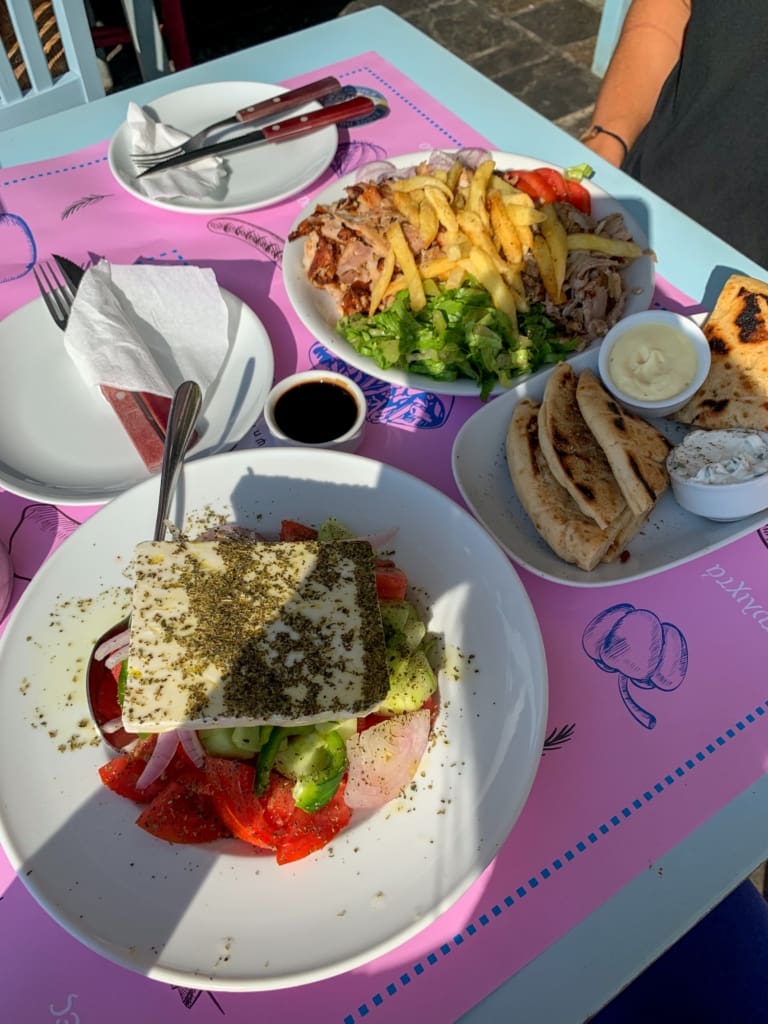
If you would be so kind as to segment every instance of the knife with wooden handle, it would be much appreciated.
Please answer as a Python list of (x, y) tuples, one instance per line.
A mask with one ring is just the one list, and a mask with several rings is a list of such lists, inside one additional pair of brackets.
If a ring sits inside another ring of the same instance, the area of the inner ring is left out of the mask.
[(236, 114), (209, 127), (208, 131), (225, 127), (239, 123), (245, 123), (271, 117), (296, 108), (304, 103), (320, 99), (341, 89), (341, 84), (335, 77), (329, 76), (322, 79), (276, 95), (264, 100), (240, 109)]
[(281, 142), (308, 134), (337, 123), (369, 116), (376, 108), (372, 99), (362, 96), (357, 96), (349, 100), (267, 125), (263, 128), (160, 161), (138, 174), (138, 178), (192, 162), (208, 156), (217, 155), (245, 148), (250, 148), (267, 143)]

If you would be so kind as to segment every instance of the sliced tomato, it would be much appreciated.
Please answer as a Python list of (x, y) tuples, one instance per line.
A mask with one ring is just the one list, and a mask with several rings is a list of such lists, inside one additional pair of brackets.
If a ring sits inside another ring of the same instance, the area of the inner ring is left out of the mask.
[(406, 574), (391, 560), (376, 559), (375, 576), (378, 597), (382, 600), (405, 600), (408, 582)]
[(556, 201), (560, 202), (567, 200), (567, 188), (565, 180), (561, 172), (554, 168), (546, 167), (540, 167), (536, 169), (535, 173), (545, 180), (555, 193)]
[[(343, 780), (335, 795), (329, 803), (316, 812), (308, 813), (294, 806), (292, 817), (276, 832), (276, 860), (278, 864), (284, 864), (301, 859), (324, 847), (349, 823), (351, 812), (344, 801), (343, 796), (345, 785)], [(289, 797), (292, 785), (290, 781), (274, 773), (271, 792), (266, 799), (278, 803), (283, 814), (286, 792)]]
[(188, 844), (205, 843), (229, 834), (216, 811), (212, 798), (178, 781), (171, 781), (165, 785), (161, 791), (143, 811), (136, 820), (137, 825), (154, 836), (171, 843)]
[(318, 535), (318, 531), (297, 521), (291, 520), (282, 520), (279, 540), (284, 541), (311, 540), (316, 540)]
[(90, 667), (91, 678), (93, 684), (91, 690), (94, 717), (99, 724), (109, 722), (121, 716), (122, 711), (117, 699), (120, 664), (111, 669), (107, 669), (103, 662), (94, 659)]
[(435, 690), (433, 694), (425, 701), (422, 707), (430, 712), (430, 730), (434, 727), (435, 721), (439, 712), (440, 707), (439, 690)]
[(117, 794), (138, 803), (150, 803), (168, 783), (168, 779), (162, 776), (142, 790), (137, 789), (136, 784), (145, 767), (145, 763), (142, 759), (123, 754), (116, 757), (99, 768), (99, 774), (104, 785)]
[(103, 784), (117, 794), (140, 804), (150, 803), (170, 781), (177, 780), (189, 785), (197, 786), (200, 773), (194, 766), (183, 748), (179, 746), (171, 762), (162, 774), (148, 786), (138, 789), (136, 785), (144, 769), (156, 742), (156, 737), (152, 736), (138, 741), (130, 753), (120, 754), (99, 768), (99, 774)]
[(255, 769), (253, 765), (246, 762), (207, 756), (203, 771), (205, 779), (204, 786), (220, 819), (234, 836), (259, 848), (274, 849), (273, 829), (266, 818), (263, 799), (256, 796), (254, 791)]
[(276, 861), (281, 864), (300, 859), (322, 848), (350, 821), (351, 813), (343, 800), (343, 783), (330, 803), (317, 812), (308, 813), (296, 807), (292, 794), (293, 782), (276, 773), (272, 773), (267, 791), (263, 797), (257, 797), (253, 790), (255, 773), (253, 765), (210, 756), (206, 761), (205, 773), (214, 808), (221, 820), (236, 837), (258, 847), (276, 851)]
[(540, 204), (555, 202), (557, 197), (555, 191), (543, 176), (537, 170), (512, 170), (504, 173), (504, 177), (520, 190), (524, 192)]
[(276, 772), (272, 772), (269, 785), (264, 797), (265, 811), (267, 819), (274, 830), (275, 836), (290, 823), (297, 809), (292, 793), (293, 783)]
[(391, 715), (372, 713), (368, 715), (357, 719), (357, 733), (362, 732), (371, 727), (379, 723), (392, 717)]
[(581, 212), (589, 216), (591, 215), (591, 195), (586, 187), (579, 182), (571, 179), (564, 179), (566, 187), (566, 197), (569, 202)]

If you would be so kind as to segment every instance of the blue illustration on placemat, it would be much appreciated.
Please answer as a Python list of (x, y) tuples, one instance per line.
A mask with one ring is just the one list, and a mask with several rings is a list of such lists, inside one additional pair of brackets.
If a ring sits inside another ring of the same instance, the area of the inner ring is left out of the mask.
[(81, 1020), (81, 1016), (74, 1009), (74, 1000), (79, 998), (78, 993), (68, 993), (66, 1002), (60, 1009), (52, 1003), (49, 1004), (49, 1012), (53, 1019), (53, 1024), (80, 1024)]
[(64, 209), (61, 215), (61, 219), (65, 220), (81, 211), (107, 198), (110, 198), (111, 194), (90, 194), (81, 197), (70, 204)]
[(339, 144), (331, 164), (333, 171), (340, 177), (344, 176), (357, 169), (376, 163), (387, 160), (388, 156), (387, 150), (382, 146), (366, 140), (350, 140)]
[(20, 279), (31, 271), (37, 259), (37, 248), (33, 232), (25, 220), (21, 217), (12, 213), (0, 213), (0, 251), (4, 266), (20, 268), (11, 272), (10, 276), (0, 278), (0, 283), (6, 283)]
[(280, 267), (282, 263), (285, 240), (268, 229), (250, 222), (241, 218), (231, 217), (214, 217), (207, 222), (207, 229), (215, 234), (220, 234), (241, 240), (246, 244), (258, 250), (270, 260)]
[(604, 610), (590, 621), (583, 632), (582, 645), (587, 654), (603, 672), (617, 674), (620, 696), (625, 706), (635, 720), (649, 731), (655, 727), (657, 718), (638, 704), (630, 693), (630, 686), (642, 689), (656, 689), (667, 692), (677, 689), (685, 679), (688, 666), (688, 648), (686, 639), (680, 629), (673, 624), (661, 621), (655, 613), (646, 609), (638, 609), (627, 603), (619, 603)]
[(180, 997), (182, 1004), (188, 1009), (192, 1009), (198, 1001), (203, 995), (207, 995), (216, 1007), (221, 1015), (225, 1015), (225, 1011), (212, 992), (178, 986), (171, 986), (172, 990), (176, 991)]
[(454, 402), (452, 397), (447, 398), (428, 392), (400, 388), (353, 368), (331, 353), (316, 341), (311, 347), (309, 354), (312, 365), (347, 375), (361, 387), (365, 395), (368, 408), (367, 418), (369, 422), (414, 427), (421, 429), (434, 429), (443, 426), (449, 418)]
[[(54, 546), (68, 537), (79, 525), (78, 521), (57, 507), (49, 504), (36, 502), (25, 505), (18, 521), (11, 531), (7, 545), (8, 552), (12, 559), (15, 578), (22, 581), (29, 582), (37, 571)], [(30, 553), (33, 561), (29, 562)]]
[(553, 727), (544, 740), (542, 752), (543, 757), (549, 752), (560, 750), (573, 738), (576, 727), (576, 723), (570, 723), (560, 727)]
[(339, 127), (350, 128), (372, 123), (381, 119), (389, 114), (390, 108), (387, 100), (381, 92), (363, 86), (345, 85), (335, 92), (323, 98), (320, 102), (322, 106), (326, 107), (350, 100), (358, 96), (370, 98), (374, 104), (374, 110), (366, 116), (341, 122)]

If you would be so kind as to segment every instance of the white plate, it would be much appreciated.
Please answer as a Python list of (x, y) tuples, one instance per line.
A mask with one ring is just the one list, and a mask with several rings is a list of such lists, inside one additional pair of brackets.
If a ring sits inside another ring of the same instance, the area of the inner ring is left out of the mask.
[[(130, 156), (130, 139), (128, 124), (123, 122), (111, 140), (108, 155), (110, 169), (119, 183), (135, 197), (154, 206), (183, 212), (205, 214), (233, 213), (272, 205), (298, 192), (317, 179), (330, 165), (338, 144), (337, 126), (330, 126), (303, 137), (278, 144), (268, 144), (222, 155), (231, 170), (222, 195), (149, 199), (140, 188), (136, 179), (136, 168)], [(284, 87), (257, 82), (221, 82), (194, 86), (165, 95), (143, 106), (161, 121), (191, 135), (208, 125), (232, 115), (239, 109), (287, 91)], [(320, 108), (320, 104), (312, 101), (290, 115)]]
[[(454, 478), (465, 501), (481, 523), (515, 561), (540, 577), (575, 586), (587, 587), (606, 586), (646, 577), (681, 564), (719, 548), (757, 529), (768, 521), (768, 512), (764, 511), (736, 522), (718, 523), (691, 514), (678, 505), (669, 488), (661, 497), (643, 529), (628, 545), (628, 561), (600, 565), (589, 573), (561, 560), (538, 535), (518, 498), (508, 472), (505, 454), (505, 435), (516, 403), (525, 396), (540, 402), (549, 373), (534, 377), (488, 403), (464, 424), (454, 442), (452, 460)], [(678, 443), (690, 428), (664, 419), (651, 420), (673, 443)], [(593, 349), (569, 360), (577, 374), (587, 367), (597, 373), (598, 349)]]
[(377, 812), (359, 812), (330, 848), (286, 867), (231, 840), (199, 847), (166, 845), (134, 826), (136, 807), (100, 786), (97, 771), (105, 756), (97, 745), (59, 753), (56, 744), (72, 735), (85, 701), (76, 682), (91, 641), (124, 610), (107, 589), (126, 586), (123, 572), (136, 542), (146, 538), (154, 517), (156, 482), (146, 483), (117, 498), (80, 527), (43, 566), (23, 596), (0, 643), (0, 839), (22, 881), (48, 912), (79, 940), (118, 964), (158, 979), (185, 986), (243, 990), (289, 987), (346, 971), (403, 942), (448, 908), (490, 863), (519, 816), (540, 761), (547, 711), (546, 663), (538, 623), (515, 569), (474, 519), (442, 493), (396, 469), (347, 453), (268, 450), (231, 453), (186, 466), (174, 521), (198, 510), (213, 509), (273, 536), (283, 516), (316, 524), (335, 513), (361, 534), (400, 527), (388, 548), (409, 576), (430, 629), (460, 651), (455, 675), (441, 681), (442, 705), (436, 724), (438, 739), (426, 753), (413, 791)]
[[(326, 347), (350, 365), (377, 378), (398, 386), (447, 395), (476, 397), (480, 391), (476, 382), (470, 380), (442, 381), (392, 368), (383, 370), (370, 358), (359, 354), (335, 329), (339, 318), (334, 299), (325, 291), (317, 288), (308, 281), (303, 264), (304, 240), (300, 238), (286, 243), (283, 256), (283, 276), (288, 297), (305, 327)], [(652, 258), (646, 255), (633, 262), (623, 274), (629, 291), (624, 315), (647, 309), (651, 303), (654, 287), (654, 271)], [(649, 245), (642, 230), (627, 211), (604, 191), (589, 181), (584, 181), (591, 194), (593, 211), (599, 217), (620, 211), (635, 241), (644, 249)], [(360, 180), (361, 169), (342, 178), (314, 197), (311, 206), (301, 212), (291, 230), (295, 229), (316, 205), (329, 204), (343, 197), (344, 187)], [(521, 170), (550, 165), (534, 158), (496, 151), (489, 151), (499, 169), (517, 168)], [(389, 162), (400, 168), (412, 167), (429, 156), (427, 151), (389, 158)], [(500, 393), (506, 390), (498, 385), (494, 393)]]
[[(83, 381), (65, 350), (62, 336), (40, 298), (16, 310), (0, 323), (0, 486), (21, 496), (54, 504), (85, 505), (104, 503), (150, 475), (112, 409), (98, 392)], [(274, 364), (271, 345), (265, 328), (252, 310), (233, 295), (221, 289), (229, 315), (228, 334), (229, 352), (219, 375), (207, 391), (198, 428), (199, 439), (191, 452), (192, 459), (210, 455), (236, 445), (259, 418), (272, 383)]]

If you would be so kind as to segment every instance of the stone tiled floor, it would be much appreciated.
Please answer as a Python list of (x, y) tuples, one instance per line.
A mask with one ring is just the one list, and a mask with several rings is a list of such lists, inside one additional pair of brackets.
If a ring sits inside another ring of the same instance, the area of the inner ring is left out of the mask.
[(588, 124), (600, 80), (590, 70), (600, 19), (601, 0), (539, 0), (533, 3), (519, 0), (353, 0), (342, 9), (341, 15), (368, 8), (377, 2), (393, 11), (543, 115), (574, 134), (579, 134)]

